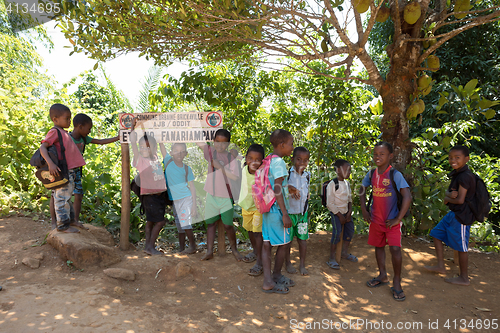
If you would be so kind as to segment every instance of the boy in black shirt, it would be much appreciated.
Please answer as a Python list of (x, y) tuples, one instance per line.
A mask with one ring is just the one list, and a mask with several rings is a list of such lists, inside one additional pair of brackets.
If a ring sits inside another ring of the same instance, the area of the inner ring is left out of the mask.
[(449, 163), (454, 170), (448, 175), (451, 177), (451, 182), (445, 196), (444, 202), (450, 208), (450, 212), (432, 230), (430, 234), (434, 239), (434, 243), (436, 251), (438, 262), (437, 266), (424, 266), (430, 271), (446, 274), (443, 253), (444, 251), (443, 242), (459, 253), (459, 264), (460, 272), (459, 276), (445, 279), (446, 282), (454, 284), (466, 286), (470, 284), (468, 273), (468, 247), (470, 232), (470, 225), (474, 222), (475, 218), (466, 201), (472, 200), (476, 189), (476, 183), (474, 175), (468, 168), (467, 163), (469, 160), (469, 151), (467, 147), (458, 145), (451, 148), (449, 155)]

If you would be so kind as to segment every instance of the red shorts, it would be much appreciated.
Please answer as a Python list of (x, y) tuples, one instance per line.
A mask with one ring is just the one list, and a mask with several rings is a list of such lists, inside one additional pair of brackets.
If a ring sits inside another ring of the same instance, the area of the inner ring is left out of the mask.
[(370, 223), (369, 229), (368, 244), (377, 247), (384, 247), (385, 245), (401, 247), (401, 223), (390, 228), (388, 228), (384, 225), (376, 223)]

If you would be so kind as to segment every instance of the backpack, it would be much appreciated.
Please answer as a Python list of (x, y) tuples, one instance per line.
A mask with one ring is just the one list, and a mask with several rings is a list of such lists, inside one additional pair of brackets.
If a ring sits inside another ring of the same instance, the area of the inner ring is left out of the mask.
[(472, 200), (467, 200), (467, 203), (477, 222), (484, 222), (485, 218), (487, 218), (492, 205), (491, 201), (491, 197), (488, 191), (485, 183), (483, 179), (481, 179), (478, 175), (474, 173), (474, 175), (476, 182), (476, 190), (474, 196)]
[(279, 157), (274, 154), (272, 154), (263, 159), (261, 166), (256, 170), (255, 175), (255, 182), (252, 186), (252, 196), (254, 200), (256, 208), (261, 214), (269, 212), (276, 199), (273, 187), (271, 185), (269, 178), (269, 174), (270, 164), (273, 157)]
[(322, 186), (320, 194), (321, 202), (324, 207), (327, 207), (327, 188), (330, 182), (333, 181), (335, 185), (335, 190), (336, 192), (339, 188), (339, 182), (337, 176), (336, 178), (329, 180), (323, 183)]
[[(402, 203), (403, 201), (403, 197), (396, 185), (394, 178), (395, 169), (391, 167), (389, 177), (390, 175), (390, 178), (391, 184), (396, 193), (397, 197), (397, 206), (398, 210), (401, 210)], [(371, 185), (372, 177), (373, 175), (376, 170), (376, 168), (370, 170), (369, 179)], [(373, 191), (370, 195), (367, 206), (369, 207), (373, 198)], [(406, 217), (410, 216), (410, 209), (407, 209), (409, 210), (405, 213), (404, 217)]]

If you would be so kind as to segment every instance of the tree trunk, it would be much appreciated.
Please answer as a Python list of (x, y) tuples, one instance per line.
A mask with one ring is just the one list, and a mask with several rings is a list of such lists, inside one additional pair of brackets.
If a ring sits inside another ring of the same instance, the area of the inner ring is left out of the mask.
[(391, 143), (394, 149), (394, 156), (392, 163), (395, 168), (401, 171), (405, 170), (411, 159), (412, 145), (409, 136), (409, 124), (406, 116), (406, 112), (412, 101), (409, 96), (416, 93), (416, 83), (415, 85), (416, 74), (415, 70), (417, 57), (420, 53), (420, 47), (412, 43), (404, 43), (402, 47), (395, 47), (396, 42), (388, 47), (388, 52), (391, 59), (391, 65), (390, 70), (380, 91), (382, 97), (384, 113), (381, 126), (382, 136), (383, 140)]

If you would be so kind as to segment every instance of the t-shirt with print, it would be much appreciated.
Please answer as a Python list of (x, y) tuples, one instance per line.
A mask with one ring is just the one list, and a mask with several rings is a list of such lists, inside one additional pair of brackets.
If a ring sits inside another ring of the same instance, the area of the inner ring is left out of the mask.
[(294, 199), (293, 197), (289, 197), (289, 207), (288, 214), (305, 214), (308, 209), (309, 189), (310, 177), (310, 173), (307, 171), (303, 171), (302, 175), (298, 174), (293, 166), (292, 166), (289, 172), (288, 183), (289, 186), (292, 186), (298, 190), (300, 194), (300, 199)]
[(252, 185), (255, 184), (255, 174), (250, 174), (248, 170), (248, 164), (243, 168), (242, 173), (241, 188), (240, 192), (238, 205), (247, 211), (257, 211), (255, 204), (252, 194)]
[[(68, 132), (61, 128), (58, 128), (61, 134), (63, 140), (63, 144), (65, 148), (65, 154), (68, 170), (78, 168), (86, 164), (83, 158), (81, 153), (69, 134)], [(55, 145), (58, 155), (58, 159), (62, 161), (63, 157), (61, 151), (58, 134), (56, 128), (52, 128), (47, 134), (45, 138), (42, 141), (42, 143), (47, 142), (50, 146)], [(55, 163), (58, 161), (52, 161)]]
[[(281, 157), (275, 157), (271, 160), (268, 177), (271, 185), (274, 190), (275, 180), (276, 179), (283, 177), (284, 179), (282, 183), (282, 194), (285, 204), (288, 213), (289, 207), (289, 203), (287, 186), (288, 182), (287, 180), (288, 176), (288, 173), (286, 164)], [(273, 205), (270, 210), (270, 212), (277, 212), (281, 210), (276, 200)]]
[[(397, 206), (397, 194), (391, 183), (390, 176), (390, 171), (393, 166), (389, 166), (383, 174), (379, 175), (377, 168), (374, 173), (370, 184), (370, 170), (362, 181), (362, 184), (365, 188), (371, 185), (372, 187), (373, 199), (371, 209), (371, 218), (372, 222), (385, 225), (386, 220), (396, 218), (399, 213), (399, 210)], [(394, 175), (394, 181), (398, 190), (409, 187), (409, 186), (403, 176), (399, 171), (395, 170)]]
[(475, 194), (476, 188), (476, 183), (474, 174), (470, 170), (466, 164), (465, 166), (458, 170), (453, 170), (449, 175), (451, 181), (447, 191), (458, 191), (460, 186), (467, 190), (465, 200), (463, 204), (453, 204), (449, 203), (447, 204), (451, 211), (453, 211), (457, 220), (462, 224), (468, 225), (472, 224), (476, 220), (467, 202), (472, 200)]
[(71, 136), (74, 142), (75, 143), (82, 154), (83, 156), (84, 150), (84, 146), (90, 143), (92, 143), (91, 142), (93, 138), (89, 136), (84, 137), (80, 137), (78, 140)]
[(184, 163), (182, 167), (177, 166), (170, 155), (166, 152), (163, 162), (165, 166), (165, 176), (167, 184), (169, 198), (172, 200), (179, 200), (191, 196), (191, 191), (188, 183), (191, 181), (194, 181), (194, 175), (190, 166), (187, 167), (187, 178), (186, 175), (186, 168), (184, 167)]
[(141, 195), (145, 195), (161, 193), (166, 191), (166, 184), (165, 177), (163, 172), (163, 168), (156, 154), (151, 158), (140, 156), (137, 161), (135, 167), (139, 173), (136, 177), (136, 183), (140, 186), (141, 190)]
[[(229, 171), (232, 175), (238, 176), (236, 159), (233, 158), (229, 161), (228, 157), (230, 157), (230, 152), (226, 151), (220, 153), (216, 152), (215, 148), (206, 144), (203, 149), (204, 153), (204, 158), (209, 162), (207, 176), (205, 185), (204, 190), (209, 193), (213, 196), (225, 198), (230, 198), (227, 188), (225, 178), (221, 169), (215, 169), (215, 177), (213, 168), (211, 164), (210, 152), (221, 165), (225, 166), (229, 165), (229, 168), (226, 167), (226, 173)], [(229, 184), (231, 182), (228, 177)]]

